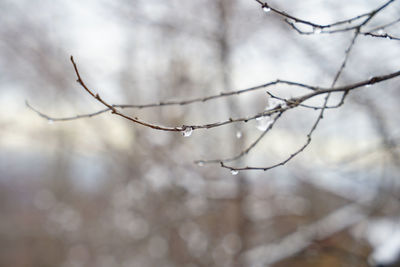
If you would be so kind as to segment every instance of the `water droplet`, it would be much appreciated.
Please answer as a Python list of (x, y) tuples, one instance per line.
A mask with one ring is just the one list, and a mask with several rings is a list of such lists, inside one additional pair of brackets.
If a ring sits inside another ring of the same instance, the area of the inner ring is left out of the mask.
[(50, 125), (54, 124), (54, 121), (52, 119), (48, 119), (47, 123)]
[(366, 84), (365, 86), (366, 88), (371, 87), (371, 84)]
[(313, 29), (313, 33), (316, 34), (320, 34), (322, 32), (322, 28), (320, 27), (314, 27)]
[(293, 25), (297, 22), (295, 20), (287, 18), (288, 19), (286, 19), (289, 24), (293, 24)]
[(204, 161), (199, 161), (198, 160), (197, 165), (201, 167), (204, 166), (205, 162), (204, 164)]
[(266, 131), (268, 128), (273, 122), (272, 118), (269, 116), (262, 116), (264, 117), (260, 117), (256, 118), (257, 126), (256, 126), (258, 130), (262, 131)]
[(235, 169), (231, 170), (231, 174), (235, 176), (236, 175), (240, 172), (237, 170), (233, 170)]
[(383, 29), (379, 29), (377, 33), (379, 34), (377, 35), (383, 35), (384, 33)]
[(271, 97), (269, 97), (267, 103), (266, 110), (271, 110), (278, 107), (285, 108), (287, 107), (287, 105), (285, 101)]
[(191, 127), (185, 127), (183, 131), (182, 130), (182, 134), (185, 138), (186, 137), (192, 136), (191, 135), (193, 131), (193, 128)]
[(262, 8), (265, 13), (267, 13), (271, 11), (271, 9), (267, 6), (265, 6)]
[(241, 131), (237, 131), (236, 134), (236, 138), (239, 139), (242, 137), (242, 132)]

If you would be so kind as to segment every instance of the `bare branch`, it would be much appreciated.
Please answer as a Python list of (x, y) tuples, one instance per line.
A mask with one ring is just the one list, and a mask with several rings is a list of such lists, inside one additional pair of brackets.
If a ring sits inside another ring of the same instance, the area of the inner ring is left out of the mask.
[[(270, 6), (267, 2), (255, 0), (266, 11), (270, 11), (283, 17), (288, 24), (300, 34), (334, 33), (354, 30), (354, 34), (344, 54), (344, 58), (335, 75), (329, 88), (308, 85), (303, 83), (278, 79), (273, 81), (256, 86), (234, 91), (223, 91), (218, 94), (182, 100), (176, 100), (164, 101), (146, 104), (110, 104), (97, 93), (86, 85), (81, 76), (73, 57), (70, 58), (77, 77), (77, 81), (85, 91), (106, 108), (90, 113), (67, 117), (54, 118), (34, 108), (27, 101), (25, 105), (42, 118), (51, 121), (68, 121), (96, 116), (109, 111), (118, 116), (137, 124), (157, 130), (186, 133), (199, 129), (209, 129), (234, 123), (245, 122), (268, 116), (274, 119), (263, 132), (251, 143), (237, 155), (223, 159), (204, 160), (196, 161), (197, 164), (220, 163), (221, 167), (237, 172), (241, 170), (260, 170), (264, 171), (284, 165), (305, 150), (312, 141), (312, 136), (324, 116), (325, 110), (341, 107), (350, 91), (388, 80), (400, 76), (400, 71), (373, 77), (356, 83), (335, 87), (346, 66), (348, 59), (357, 39), (360, 35), (397, 40), (398, 38), (383, 32), (382, 30), (399, 22), (400, 18), (389, 23), (376, 27), (368, 32), (362, 30), (378, 13), (395, 1), (390, 0), (372, 11), (347, 19), (328, 24), (319, 24), (298, 18), (283, 11)], [(252, 115), (226, 119), (218, 122), (209, 122), (199, 125), (194, 124), (188, 125), (163, 126), (145, 121), (134, 116), (129, 116), (121, 112), (120, 109), (135, 109), (154, 108), (168, 106), (181, 106), (204, 102), (243, 94), (275, 86), (284, 85), (293, 86), (309, 90), (310, 91), (289, 99), (279, 97), (267, 92), (270, 97), (280, 100), (282, 104)], [(286, 111), (299, 107), (320, 110), (306, 136), (305, 143), (283, 160), (273, 165), (265, 167), (235, 167), (225, 164), (241, 158), (246, 155), (256, 147)], [(320, 95), (324, 97), (322, 106), (309, 106), (306, 101)], [(336, 105), (328, 105), (329, 99), (333, 93), (342, 93), (342, 97)], [(304, 32), (295, 25), (299, 23), (310, 26), (314, 29), (309, 32)]]
[[(207, 97), (201, 97), (183, 100), (171, 101), (163, 101), (155, 103), (143, 104), (110, 104), (109, 106), (115, 108), (128, 109), (139, 109), (152, 108), (172, 106), (183, 106), (198, 103), (203, 103), (212, 100), (227, 97), (239, 95), (251, 92), (281, 84), (292, 86), (296, 86), (310, 90), (315, 91), (322, 89), (322, 88), (301, 83), (285, 80), (278, 79), (270, 82), (256, 86), (234, 91), (229, 91), (221, 92), (215, 95), (205, 96)], [(43, 113), (29, 105), (27, 106), (34, 111), (40, 116), (46, 119), (56, 121), (66, 121), (87, 118), (99, 115), (108, 111), (113, 110), (109, 108), (99, 110), (93, 113), (81, 114), (77, 116), (65, 117), (53, 117)]]
[(378, 34), (370, 32), (363, 32), (362, 34), (366, 36), (369, 36), (379, 38), (384, 38), (386, 39), (399, 41), (400, 39), (400, 37), (396, 37), (391, 35), (387, 33)]
[(329, 94), (336, 92), (348, 92), (357, 88), (364, 87), (367, 85), (373, 84), (391, 79), (400, 76), (400, 71), (398, 71), (393, 73), (385, 75), (374, 77), (366, 81), (360, 82), (347, 86), (343, 86), (335, 88), (326, 89), (322, 89), (309, 94), (302, 97), (297, 98), (288, 101), (289, 106), (297, 106), (301, 103), (317, 95), (323, 94), (327, 94), (320, 114), (307, 135), (307, 139), (305, 143), (297, 150), (286, 159), (276, 164), (266, 167), (253, 167), (249, 166), (245, 167), (235, 167), (227, 165), (222, 160), (220, 163), (222, 167), (227, 169), (236, 171), (247, 170), (259, 170), (266, 171), (284, 165), (295, 157), (307, 147), (311, 142), (311, 137), (321, 119), (323, 118), (323, 112), (326, 108), (327, 103)]
[(326, 216), (315, 222), (301, 228), (297, 231), (288, 235), (282, 239), (276, 242), (264, 245), (257, 246), (248, 251), (243, 256), (247, 258), (249, 262), (256, 262), (264, 266), (268, 266), (297, 253), (311, 244), (314, 240), (321, 240), (333, 235), (333, 234), (344, 230), (360, 222), (369, 216), (371, 212), (365, 209), (365, 203), (352, 203), (341, 207), (330, 213)]
[[(266, 2), (256, 0), (261, 6), (265, 10), (273, 12), (285, 18), (285, 22), (289, 24), (292, 28), (300, 34), (306, 34), (304, 35), (315, 34), (330, 34), (347, 31), (350, 31), (361, 27), (367, 23), (378, 13), (393, 2), (396, 0), (392, 0), (388, 1), (384, 4), (373, 10), (367, 13), (361, 14), (351, 18), (344, 20), (339, 21), (329, 24), (320, 24), (316, 23), (296, 17), (285, 12), (277, 9), (271, 6)], [(295, 23), (306, 25), (312, 27), (312, 31), (304, 31), (298, 28)], [(342, 28), (337, 28), (340, 26), (347, 25), (353, 23), (363, 18), (366, 19), (355, 25)]]
[(340, 92), (344, 92), (353, 90), (361, 87), (365, 87), (371, 85), (394, 78), (400, 76), (400, 71), (398, 71), (385, 75), (379, 76), (375, 76), (365, 81), (360, 82), (356, 83), (346, 86), (342, 86), (334, 88), (326, 89), (321, 89), (321, 90), (310, 93), (296, 99), (296, 101), (302, 102), (315, 96), (327, 93)]
[[(110, 111), (111, 113), (119, 116), (131, 121), (156, 130), (182, 132), (189, 127), (194, 130), (199, 129), (208, 129), (238, 122), (247, 122), (263, 116), (268, 116), (299, 106), (305, 101), (317, 95), (334, 92), (349, 91), (396, 77), (400, 75), (400, 71), (386, 75), (374, 77), (357, 83), (335, 88), (326, 88), (308, 85), (300, 83), (282, 80), (278, 80), (261, 85), (241, 90), (223, 93), (203, 98), (198, 98), (189, 100), (177, 101), (161, 102), (157, 104), (135, 105), (113, 105), (108, 103), (100, 97), (100, 95), (96, 94), (86, 86), (81, 77), (77, 66), (72, 57), (71, 58), (77, 77), (77, 82), (93, 97), (98, 101), (103, 104), (106, 108), (93, 113), (85, 114), (69, 117), (58, 118), (47, 115), (33, 107), (27, 102), (26, 103), (28, 108), (47, 120), (58, 121), (66, 121), (91, 117)], [(251, 116), (234, 118), (230, 118), (224, 121), (210, 123), (202, 125), (187, 125), (167, 127), (154, 124), (143, 121), (136, 117), (131, 117), (120, 112), (116, 108), (143, 108), (158, 107), (172, 105), (185, 105), (197, 102), (205, 102), (209, 100), (227, 96), (237, 95), (278, 84), (283, 84), (302, 87), (312, 90), (313, 92), (305, 95), (287, 100), (285, 100), (288, 105), (285, 108), (279, 107), (275, 109), (264, 111)]]
[[(316, 94), (313, 94), (301, 97), (290, 99), (286, 99), (280, 98), (267, 92), (270, 96), (284, 101), (293, 106), (298, 106), (315, 109), (321, 109), (322, 107), (309, 106), (301, 103), (306, 100), (316, 95), (331, 92), (337, 92), (356, 89), (365, 86), (372, 85), (378, 82), (393, 78), (399, 75), (397, 72), (386, 75), (373, 77), (367, 80), (360, 81), (360, 82), (335, 88), (327, 88), (309, 85), (291, 81), (281, 80), (280, 79), (257, 86), (235, 91), (227, 92), (222, 92), (216, 95), (213, 95), (201, 98), (196, 98), (187, 100), (175, 101), (166, 101), (162, 102), (138, 105), (118, 104), (109, 104), (109, 106), (115, 109), (120, 108), (138, 108), (136, 109), (170, 106), (180, 106), (203, 102), (224, 97), (232, 96), (254, 91), (280, 84), (285, 84), (291, 86), (296, 86), (315, 91)], [(54, 117), (44, 113), (33, 107), (29, 104), (26, 106), (31, 109), (40, 116), (47, 120), (58, 121), (67, 121), (97, 116), (113, 109), (110, 108), (102, 109), (92, 113), (82, 114), (76, 116), (66, 117)], [(241, 121), (250, 120), (253, 118), (249, 117), (250, 118), (239, 118), (232, 121)], [(342, 105), (343, 103), (332, 107), (328, 106), (325, 108), (336, 108)], [(198, 126), (194, 128), (202, 128)], [(305, 98), (302, 100), (299, 98)]]
[[(324, 89), (317, 91), (311, 93), (299, 98), (287, 101), (285, 102), (291, 105), (299, 105), (303, 102), (310, 97), (313, 97), (320, 94), (326, 94), (323, 106), (320, 111), (319, 115), (307, 135), (307, 139), (305, 143), (297, 150), (284, 160), (268, 167), (253, 167), (249, 166), (243, 167), (235, 167), (226, 165), (224, 161), (220, 162), (221, 167), (228, 169), (232, 172), (232, 171), (237, 172), (241, 170), (259, 170), (266, 171), (284, 165), (295, 157), (303, 151), (310, 144), (312, 139), (312, 135), (318, 126), (323, 117), (324, 112), (327, 106), (328, 101), (331, 95), (330, 93), (343, 91), (344, 93), (340, 102), (338, 105), (342, 105), (344, 101), (350, 90), (355, 89), (351, 87), (345, 88), (341, 87), (337, 88), (334, 88), (345, 67), (356, 40), (360, 33), (360, 28), (356, 28), (354, 35), (348, 47), (345, 52), (345, 57), (334, 78), (330, 89)], [(400, 75), (400, 70), (398, 72), (383, 76), (379, 77), (374, 77), (368, 80), (368, 83), (364, 85), (373, 84), (377, 82), (395, 77)], [(366, 25), (370, 19), (377, 13), (373, 13), (362, 25)]]
[(104, 113), (110, 110), (111, 109), (106, 108), (93, 113), (84, 114), (80, 114), (75, 116), (67, 117), (53, 117), (46, 114), (40, 111), (29, 104), (29, 103), (26, 99), (25, 103), (27, 107), (33, 111), (38, 115), (43, 118), (49, 121), (57, 122), (62, 121), (69, 121), (76, 120), (80, 119), (93, 117)]
[(136, 117), (131, 117), (121, 113), (116, 108), (109, 104), (101, 98), (99, 94), (92, 92), (86, 85), (82, 79), (79, 72), (76, 64), (73, 58), (71, 55), (70, 59), (73, 65), (75, 72), (77, 76), (77, 81), (85, 90), (87, 92), (98, 101), (105, 106), (110, 110), (112, 114), (114, 114), (131, 121), (153, 129), (167, 131), (183, 131), (188, 127), (184, 125), (180, 127), (166, 127), (153, 124), (145, 122), (140, 120)]
[(235, 156), (223, 159), (203, 160), (196, 160), (195, 163), (200, 165), (214, 163), (229, 162), (237, 160), (248, 154), (252, 149), (256, 147), (256, 146), (265, 136), (273, 127), (274, 125), (278, 120), (284, 112), (286, 110), (281, 110), (275, 117), (272, 121), (270, 125), (264, 130), (260, 136), (245, 149)]

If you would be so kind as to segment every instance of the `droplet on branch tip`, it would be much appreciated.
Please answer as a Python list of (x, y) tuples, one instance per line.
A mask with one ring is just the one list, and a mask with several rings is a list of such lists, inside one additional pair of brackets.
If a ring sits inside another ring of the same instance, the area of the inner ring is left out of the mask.
[(191, 135), (193, 131), (193, 128), (191, 127), (185, 127), (183, 131), (182, 130), (182, 134), (185, 138), (186, 137), (192, 136)]
[(205, 161), (198, 161), (197, 164), (198, 166), (203, 167), (205, 163), (203, 162)]
[(272, 10), (270, 8), (265, 6), (264, 8), (263, 6), (263, 11), (266, 13), (270, 12)]
[(317, 27), (317, 26), (313, 28), (313, 33), (316, 34), (321, 34), (322, 30), (322, 28), (321, 27)]
[(256, 126), (258, 130), (262, 131), (266, 131), (268, 128), (273, 122), (272, 118), (269, 116), (262, 116), (264, 117), (260, 117), (256, 118), (256, 121), (257, 125)]

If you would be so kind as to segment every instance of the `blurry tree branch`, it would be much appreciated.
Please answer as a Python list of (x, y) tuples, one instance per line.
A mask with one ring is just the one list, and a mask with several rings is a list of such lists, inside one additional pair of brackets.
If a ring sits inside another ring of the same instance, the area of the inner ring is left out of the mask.
[(309, 246), (312, 242), (326, 238), (352, 226), (367, 218), (370, 211), (367, 211), (363, 205), (358, 203), (351, 203), (336, 210), (319, 220), (308, 225), (299, 228), (299, 230), (286, 236), (276, 242), (259, 246), (247, 251), (244, 255), (248, 262), (257, 262), (261, 265), (269, 265), (291, 256), (299, 252)]

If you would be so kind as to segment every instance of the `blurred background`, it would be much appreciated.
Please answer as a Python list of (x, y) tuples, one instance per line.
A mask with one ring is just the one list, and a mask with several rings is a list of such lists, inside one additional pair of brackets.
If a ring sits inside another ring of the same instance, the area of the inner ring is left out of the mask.
[[(49, 1), (1, 0), (0, 8), (0, 266), (60, 266), (64, 267), (97, 266), (186, 266), (366, 266), (379, 263), (383, 266), (396, 260), (400, 250), (400, 149), (400, 101), (399, 78), (353, 91), (340, 109), (327, 110), (308, 148), (286, 165), (267, 172), (243, 171), (236, 176), (216, 165), (197, 166), (193, 161), (228, 157), (239, 153), (260, 135), (256, 122), (233, 124), (208, 130), (197, 130), (188, 138), (179, 133), (154, 131), (107, 113), (94, 117), (63, 122), (46, 121), (24, 105), (26, 101), (49, 116), (64, 117), (93, 112), (104, 108), (79, 87), (69, 57), (73, 54), (85, 83), (111, 104), (142, 104), (207, 96), (227, 90), (241, 89), (281, 79), (328, 87), (341, 64), (353, 33), (299, 35), (272, 12), (264, 13), (257, 1), (243, 0), (160, 1), (126, 0)], [(174, 126), (222, 121), (230, 117), (247, 116), (263, 111), (267, 103), (266, 89), (254, 93), (185, 106), (162, 107), (147, 109), (123, 109), (125, 113), (161, 125)], [(234, 166), (269, 166), (283, 160), (305, 143), (307, 133), (318, 116), (318, 111), (298, 108), (285, 113), (272, 130), (247, 157), (234, 162)], [(400, 70), (400, 41), (361, 36), (357, 40), (338, 85), (348, 84)], [(269, 4), (296, 16), (324, 25), (371, 11), (385, 2), (376, 0), (276, 1)], [(400, 3), (396, 1), (371, 21), (370, 29), (399, 19)], [(267, 90), (283, 98), (305, 94), (304, 89), (277, 85)], [(395, 23), (384, 31), (400, 37), (399, 25)], [(332, 104), (341, 97), (333, 95)]]

